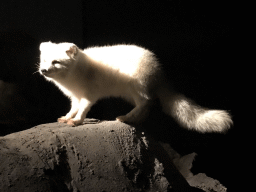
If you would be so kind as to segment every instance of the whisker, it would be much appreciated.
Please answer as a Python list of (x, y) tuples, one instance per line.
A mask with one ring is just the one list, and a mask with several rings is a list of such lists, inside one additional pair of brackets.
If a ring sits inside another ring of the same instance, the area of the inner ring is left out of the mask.
[(33, 72), (33, 76), (35, 73), (41, 73), (39, 71), (40, 67), (40, 63), (35, 63), (35, 66), (36, 70), (37, 71)]
[(33, 74), (33, 75), (38, 72), (39, 74), (39, 71), (35, 71)]

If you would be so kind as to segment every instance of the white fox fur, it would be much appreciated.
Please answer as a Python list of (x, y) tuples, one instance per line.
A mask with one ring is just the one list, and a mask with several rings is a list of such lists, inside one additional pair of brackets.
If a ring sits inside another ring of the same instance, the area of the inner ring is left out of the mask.
[(153, 53), (143, 48), (133, 45), (120, 45), (100, 47), (95, 47), (82, 50), (72, 43), (61, 43), (57, 44), (50, 42), (45, 42), (40, 45), (41, 53), (39, 71), (47, 80), (51, 81), (71, 99), (71, 110), (64, 116), (58, 119), (59, 122), (64, 122), (74, 126), (81, 124), (86, 116), (92, 105), (96, 103), (99, 99), (106, 97), (121, 97), (135, 106), (133, 110), (126, 115), (117, 117), (117, 120), (129, 123), (136, 123), (140, 122), (146, 117), (153, 99), (159, 98), (164, 112), (172, 116), (181, 126), (201, 132), (222, 132), (230, 128), (232, 121), (230, 115), (225, 110), (208, 110), (198, 106), (181, 94), (174, 92), (167, 84), (163, 74), (159, 63)]

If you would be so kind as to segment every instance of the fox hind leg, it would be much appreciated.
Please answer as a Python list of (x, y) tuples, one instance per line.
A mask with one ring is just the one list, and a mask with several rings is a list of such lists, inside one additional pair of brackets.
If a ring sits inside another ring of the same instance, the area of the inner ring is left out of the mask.
[(135, 108), (125, 115), (121, 116), (119, 116), (115, 119), (121, 122), (130, 123), (139, 123), (143, 121), (147, 116), (149, 112), (151, 104), (151, 100), (149, 100), (145, 98), (142, 97), (140, 98), (135, 99), (135, 104), (136, 104)]

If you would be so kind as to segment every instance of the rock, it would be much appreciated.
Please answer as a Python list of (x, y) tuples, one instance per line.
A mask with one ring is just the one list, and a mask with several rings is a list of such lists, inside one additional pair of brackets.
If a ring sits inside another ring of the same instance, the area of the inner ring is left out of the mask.
[(197, 153), (193, 153), (177, 158), (173, 159), (173, 161), (175, 165), (180, 172), (186, 180), (187, 179), (191, 177), (193, 177), (193, 173), (190, 171), (192, 167), (192, 164), (195, 158), (196, 154)]
[(207, 174), (201, 173), (195, 175), (191, 172), (192, 164), (195, 159), (197, 155), (196, 153), (192, 153), (187, 155), (182, 156), (175, 151), (169, 144), (160, 142), (160, 143), (167, 152), (172, 161), (176, 167), (182, 175), (187, 181), (190, 185), (191, 186), (202, 190), (206, 192), (226, 192), (227, 188), (222, 185), (219, 181), (209, 177), (205, 175)]
[(200, 173), (196, 175), (187, 179), (190, 185), (201, 189), (207, 192), (226, 192), (227, 190), (227, 188), (223, 186), (220, 182), (216, 180), (206, 176), (206, 174), (202, 173)]
[(202, 190), (206, 192), (226, 192), (227, 188), (222, 185), (219, 181), (209, 177), (205, 175), (207, 174), (201, 173), (195, 175), (191, 172), (192, 164), (195, 159), (197, 155), (196, 153), (192, 153), (187, 155), (182, 156), (175, 151), (169, 144), (160, 142), (160, 143), (167, 152), (172, 161), (176, 167), (182, 175), (187, 181), (190, 185), (191, 186)]
[(0, 191), (43, 191), (84, 191), (88, 192), (93, 191), (111, 191), (115, 192), (124, 191), (150, 191), (154, 192), (159, 191), (190, 191), (192, 189), (184, 178), (175, 167), (167, 153), (160, 144), (137, 130), (134, 127), (115, 121), (102, 122), (96, 123), (92, 121), (81, 126), (75, 127), (70, 127), (66, 124), (52, 123), (39, 125), (27, 130), (0, 137)]

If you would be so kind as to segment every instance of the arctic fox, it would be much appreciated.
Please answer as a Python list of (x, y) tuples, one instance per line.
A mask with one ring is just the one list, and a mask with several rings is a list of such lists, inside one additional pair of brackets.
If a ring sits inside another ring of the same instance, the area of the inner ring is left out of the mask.
[(136, 107), (127, 114), (116, 118), (119, 121), (129, 123), (139, 123), (146, 117), (152, 102), (155, 98), (159, 98), (163, 110), (166, 114), (170, 115), (183, 127), (201, 132), (222, 132), (230, 128), (232, 121), (230, 115), (225, 110), (209, 110), (199, 106), (181, 94), (174, 91), (167, 83), (160, 65), (155, 56), (151, 51), (135, 45), (121, 45), (98, 47), (94, 47), (82, 50), (72, 43), (61, 43), (57, 44), (50, 42), (44, 42), (40, 44), (40, 61), (39, 72), (48, 80), (53, 82), (71, 101), (71, 109), (66, 115), (59, 118), (57, 122), (62, 122), (74, 126), (81, 125), (92, 105), (96, 103), (99, 99), (106, 97), (121, 97)]

